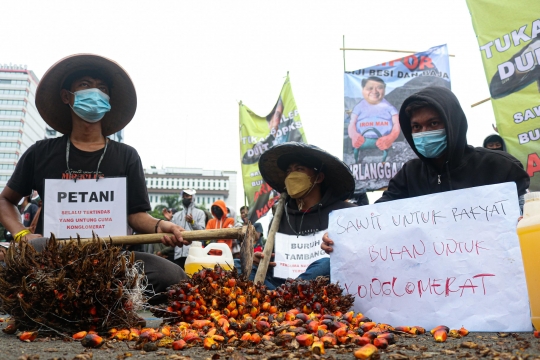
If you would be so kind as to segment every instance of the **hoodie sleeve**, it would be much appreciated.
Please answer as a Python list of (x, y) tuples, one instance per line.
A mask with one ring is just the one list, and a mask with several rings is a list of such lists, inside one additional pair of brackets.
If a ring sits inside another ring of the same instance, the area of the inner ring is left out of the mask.
[(529, 187), (530, 183), (530, 177), (524, 169), (522, 163), (518, 160), (514, 158), (507, 174), (507, 182), (514, 181), (516, 184), (519, 197), (520, 196), (524, 195)]
[(407, 198), (409, 197), (409, 193), (408, 189), (406, 172), (408, 163), (406, 163), (394, 177), (389, 182), (387, 190), (385, 190), (381, 198), (374, 202), (379, 203), (389, 201), (397, 200)]
[(206, 226), (205, 221), (205, 214), (203, 211), (199, 211), (194, 219), (194, 223), (192, 226), (194, 231), (195, 230), (204, 230)]

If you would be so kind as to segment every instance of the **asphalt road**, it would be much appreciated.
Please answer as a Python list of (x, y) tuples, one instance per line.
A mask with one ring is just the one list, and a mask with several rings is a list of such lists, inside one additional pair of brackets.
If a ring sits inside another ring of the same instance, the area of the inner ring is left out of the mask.
[[(325, 356), (312, 355), (308, 348), (285, 348), (261, 344), (254, 348), (240, 348), (226, 347), (217, 351), (208, 351), (201, 347), (195, 347), (181, 351), (163, 348), (148, 352), (132, 349), (134, 342), (109, 342), (99, 349), (85, 349), (80, 342), (38, 337), (36, 341), (30, 343), (22, 342), (15, 336), (0, 332), (0, 360), (33, 359), (47, 360), (52, 359), (80, 360), (101, 359), (124, 359), (128, 358), (149, 359), (213, 359), (231, 359), (236, 360), (313, 358), (318, 359), (354, 359), (353, 351), (359, 346), (341, 347), (326, 350)], [(454, 359), (458, 358), (471, 359), (479, 358), (492, 359), (540, 359), (540, 339), (534, 337), (532, 333), (501, 333), (472, 333), (460, 339), (448, 338), (446, 343), (436, 343), (432, 337), (427, 335), (414, 336), (408, 335), (398, 336), (395, 344), (380, 352), (380, 359)], [(141, 314), (147, 321), (147, 326), (158, 327), (161, 321), (153, 317), (149, 312)], [(6, 326), (4, 322), (0, 324), (0, 330)]]

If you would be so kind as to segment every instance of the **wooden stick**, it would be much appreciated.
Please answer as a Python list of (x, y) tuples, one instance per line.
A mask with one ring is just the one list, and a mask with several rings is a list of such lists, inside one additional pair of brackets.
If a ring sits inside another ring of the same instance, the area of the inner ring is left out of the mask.
[(255, 235), (255, 229), (253, 225), (249, 224), (246, 231), (244, 239), (241, 244), (240, 258), (241, 262), (241, 268), (242, 274), (248, 278), (251, 273), (253, 262), (253, 246)]
[[(346, 48), (344, 47), (339, 49), (344, 51), (347, 50), (353, 50), (368, 51), (372, 51), (389, 52), (404, 53), (413, 54), (419, 52), (417, 51), (407, 51), (401, 50), (381, 49), (377, 49), (359, 48)], [(456, 56), (452, 54), (450, 54), (447, 56), (454, 57)]]
[[(240, 228), (233, 228), (209, 230), (204, 230), (182, 231), (183, 238), (190, 241), (228, 239), (239, 239), (243, 240), (247, 231), (247, 225)], [(104, 241), (113, 245), (130, 245), (143, 244), (160, 243), (162, 238), (164, 235), (173, 236), (173, 234), (165, 233), (158, 233), (154, 234), (144, 234), (125, 236), (115, 236), (107, 238), (100, 238)], [(89, 242), (93, 240), (92, 238), (81, 239), (81, 243)], [(71, 239), (63, 239), (68, 241)]]
[(476, 106), (491, 100), (491, 98), (487, 98), (483, 100), (482, 100), (471, 105), (471, 109), (472, 108)]
[(277, 232), (285, 206), (286, 199), (288, 195), (286, 192), (282, 192), (280, 197), (274, 218), (272, 220), (272, 224), (264, 249), (263, 253), (264, 257), (260, 260), (254, 281), (254, 283), (259, 283), (264, 284), (264, 279), (265, 279), (271, 257), (274, 250), (275, 235)]

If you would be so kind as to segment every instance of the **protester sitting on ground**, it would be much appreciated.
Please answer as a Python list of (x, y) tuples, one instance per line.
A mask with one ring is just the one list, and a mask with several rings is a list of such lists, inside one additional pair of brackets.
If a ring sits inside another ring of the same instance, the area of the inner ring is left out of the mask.
[[(192, 189), (184, 189), (181, 194), (183, 209), (180, 211), (175, 213), (171, 221), (175, 224), (183, 227), (186, 231), (193, 230), (205, 230), (205, 212), (195, 207), (195, 200), (196, 190)], [(190, 246), (183, 246), (181, 247), (175, 247), (173, 260), (175, 263), (183, 268), (189, 253)]]
[[(442, 87), (428, 87), (406, 99), (400, 110), (399, 119), (404, 136), (419, 158), (406, 162), (402, 168), (390, 181), (387, 189), (377, 203), (479, 186), (510, 182), (516, 182), (518, 196), (524, 195), (529, 185), (530, 180), (520, 161), (503, 151), (493, 151), (482, 148), (475, 148), (467, 144), (466, 135), (468, 126), (466, 117), (456, 97), (449, 89)], [(325, 234), (321, 247), (328, 253), (332, 252), (334, 242)]]
[[(211, 211), (213, 218), (209, 220), (206, 226), (206, 229), (221, 229), (230, 228), (234, 227), (234, 219), (227, 217), (227, 208), (225, 202), (221, 200), (218, 200), (213, 203), (211, 207)], [(232, 251), (232, 239), (221, 239), (216, 241), (219, 243), (226, 243)]]
[[(278, 233), (294, 237), (296, 242), (313, 241), (313, 233), (320, 240), (324, 232), (328, 227), (328, 217), (330, 212), (334, 210), (357, 206), (343, 201), (353, 194), (355, 183), (349, 168), (340, 160), (323, 150), (315, 146), (302, 143), (289, 142), (272, 147), (261, 156), (259, 163), (259, 169), (264, 180), (274, 189), (281, 193), (285, 191), (289, 194), (278, 228)], [(312, 279), (320, 275), (326, 274), (327, 270), (316, 267), (313, 262), (308, 270), (298, 277), (304, 279)], [(275, 277), (271, 268), (266, 275), (265, 284), (270, 290), (284, 283), (285, 279)], [(254, 269), (250, 279), (254, 279), (257, 266), (264, 253), (260, 252), (254, 254)], [(269, 266), (273, 267), (277, 264), (272, 261)]]
[[(45, 179), (68, 182), (80, 179), (96, 179), (95, 188), (103, 187), (98, 180), (102, 178), (126, 177), (127, 215), (117, 220), (126, 223), (138, 233), (173, 233), (173, 237), (163, 236), (162, 240), (165, 244), (173, 246), (190, 245), (189, 241), (183, 240), (181, 232), (183, 228), (170, 222), (153, 218), (146, 212), (151, 210), (140, 157), (133, 147), (106, 138), (125, 127), (134, 116), (137, 102), (135, 88), (127, 72), (112, 60), (93, 54), (78, 54), (62, 59), (51, 67), (42, 78), (36, 91), (35, 104), (41, 116), (49, 126), (65, 136), (38, 141), (22, 155), (11, 178), (0, 195), (0, 222), (13, 234), (16, 241), (27, 240), (37, 251), (43, 251), (48, 239), (43, 237), (44, 220), (47, 207), (43, 195), (46, 189)], [(144, 271), (150, 286), (155, 292), (159, 292), (187, 277), (180, 267), (153, 254), (134, 252), (136, 259), (144, 261)], [(31, 234), (25, 227), (15, 206), (22, 197), (32, 193), (35, 188), (45, 203), (35, 234)], [(80, 204), (82, 208), (90, 206), (86, 202)], [(155, 302), (163, 299), (150, 300)]]

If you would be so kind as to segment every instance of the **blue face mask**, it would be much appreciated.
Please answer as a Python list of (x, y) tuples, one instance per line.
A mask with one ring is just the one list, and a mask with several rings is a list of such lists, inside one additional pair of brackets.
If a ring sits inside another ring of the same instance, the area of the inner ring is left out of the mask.
[(111, 108), (109, 101), (110, 97), (106, 94), (96, 88), (77, 91), (71, 94), (76, 96), (72, 107), (73, 111), (82, 119), (90, 123), (94, 123), (100, 121)]
[(427, 158), (438, 158), (446, 150), (447, 146), (447, 141), (446, 132), (444, 128), (439, 130), (428, 131), (417, 133), (413, 133), (412, 137), (416, 148), (420, 154)]

